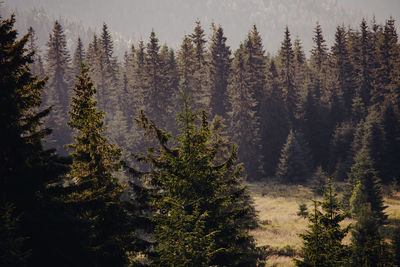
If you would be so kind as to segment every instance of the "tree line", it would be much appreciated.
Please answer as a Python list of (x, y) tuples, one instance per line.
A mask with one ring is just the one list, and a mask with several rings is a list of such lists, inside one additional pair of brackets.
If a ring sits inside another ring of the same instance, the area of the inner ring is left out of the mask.
[[(153, 30), (146, 45), (142, 40), (126, 54), (121, 64), (113, 54), (113, 42), (106, 23), (85, 50), (79, 39), (71, 61), (62, 26), (56, 21), (48, 42), (44, 60), (36, 52), (34, 29), (19, 40), (13, 26), (15, 18), (1, 20), (2, 129), (1, 206), (2, 261), (7, 265), (91, 265), (100, 266), (121, 265), (252, 266), (263, 264), (266, 255), (262, 248), (257, 248), (248, 231), (258, 225), (250, 196), (241, 182), (241, 172), (247, 181), (275, 181), (295, 184), (322, 183), (325, 201), (315, 203), (314, 213), (310, 217), (310, 229), (304, 236), (303, 260), (296, 263), (301, 266), (387, 266), (389, 252), (396, 259), (398, 240), (393, 236), (393, 250), (383, 239), (381, 228), (387, 223), (381, 182), (390, 183), (399, 179), (400, 142), (399, 119), (399, 47), (393, 18), (380, 25), (363, 20), (357, 30), (338, 25), (333, 46), (328, 50), (319, 24), (315, 27), (314, 46), (307, 60), (298, 37), (293, 43), (287, 26), (281, 48), (276, 56), (264, 53), (260, 34), (255, 25), (234, 54), (228, 45), (221, 26), (212, 25), (212, 36), (208, 42), (198, 20), (191, 35), (185, 36), (177, 53), (166, 45), (161, 46)], [(338, 225), (346, 214), (357, 219), (351, 246), (343, 246), (342, 240), (347, 230)], [(324, 176), (347, 182), (344, 197), (339, 205), (331, 183)], [(129, 182), (123, 184), (117, 175), (125, 177)], [(237, 158), (244, 163), (244, 168), (236, 163)]]

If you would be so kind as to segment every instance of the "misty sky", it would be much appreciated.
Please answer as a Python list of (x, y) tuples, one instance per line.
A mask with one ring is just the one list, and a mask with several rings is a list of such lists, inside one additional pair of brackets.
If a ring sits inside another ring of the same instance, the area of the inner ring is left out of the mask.
[[(198, 17), (201, 21), (208, 34), (211, 21), (222, 25), (230, 45), (234, 50), (245, 37), (253, 24), (257, 25), (263, 38), (265, 50), (275, 54), (282, 40), (284, 27), (288, 25), (294, 38), (297, 34), (302, 41), (306, 51), (311, 50), (313, 30), (317, 21), (321, 24), (326, 40), (330, 43), (333, 38), (336, 26), (339, 24), (358, 26), (362, 17), (366, 17), (369, 21), (374, 14), (378, 22), (382, 23), (391, 16), (396, 19), (400, 20), (400, 0), (139, 0), (31, 0), (3, 0), (5, 4), (11, 8), (22, 10), (35, 8), (39, 10), (42, 8), (53, 19), (61, 18), (80, 23), (87, 27), (98, 30), (103, 22), (107, 23), (111, 31), (120, 34), (121, 38), (127, 42), (142, 39), (146, 40), (151, 30), (154, 29), (161, 42), (177, 48), (182, 40), (185, 34), (190, 34), (194, 26), (194, 22)], [(396, 22), (397, 28), (400, 22)]]

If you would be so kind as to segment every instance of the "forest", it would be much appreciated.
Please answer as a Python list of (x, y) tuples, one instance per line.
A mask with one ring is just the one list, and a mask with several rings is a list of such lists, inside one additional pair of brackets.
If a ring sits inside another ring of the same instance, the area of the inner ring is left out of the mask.
[(262, 227), (250, 188), (254, 185), (302, 186), (312, 192), (311, 206), (299, 205), (299, 216), (309, 224), (300, 235), (302, 246), (291, 262), (297, 266), (400, 266), (400, 219), (389, 218), (386, 195), (397, 195), (400, 181), (400, 46), (394, 20), (391, 16), (383, 24), (363, 19), (356, 28), (337, 25), (333, 46), (328, 47), (320, 24), (315, 24), (312, 50), (307, 57), (299, 38), (293, 38), (288, 26), (283, 27), (281, 46), (277, 52), (264, 52), (262, 39), (256, 25), (243, 34), (243, 40), (236, 50), (229, 47), (222, 25), (211, 24), (212, 34), (207, 37), (200, 21), (194, 21), (193, 32), (184, 36), (178, 50), (160, 43), (155, 30), (128, 50), (121, 61), (114, 53), (114, 43), (106, 22), (86, 47), (79, 38), (73, 51), (68, 51), (63, 26), (56, 20), (43, 53), (38, 53), (37, 37), (32, 26), (24, 33), (16, 33), (14, 15), (0, 20), (0, 266), (266, 266), (272, 253), (271, 246), (257, 244), (254, 230)]

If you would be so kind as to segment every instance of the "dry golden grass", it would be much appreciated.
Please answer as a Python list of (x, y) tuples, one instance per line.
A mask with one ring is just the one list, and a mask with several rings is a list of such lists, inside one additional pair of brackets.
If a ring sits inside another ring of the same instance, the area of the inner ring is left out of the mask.
[[(310, 212), (312, 209), (312, 201), (315, 197), (310, 189), (302, 186), (254, 183), (247, 185), (254, 200), (255, 207), (258, 212), (260, 227), (251, 232), (254, 237), (258, 246), (268, 245), (273, 253), (268, 257), (267, 266), (284, 267), (295, 266), (292, 259), (298, 254), (302, 246), (302, 240), (298, 235), (306, 230), (308, 223), (307, 219), (297, 215), (299, 208), (299, 204), (306, 203)], [(400, 193), (397, 193), (390, 197), (385, 197), (385, 202), (388, 207), (386, 211), (389, 217), (390, 225), (387, 226), (387, 232), (392, 231), (393, 224), (400, 221)], [(349, 219), (345, 219), (342, 225), (348, 225), (356, 221)], [(345, 243), (349, 243), (351, 238), (350, 233), (344, 240)]]

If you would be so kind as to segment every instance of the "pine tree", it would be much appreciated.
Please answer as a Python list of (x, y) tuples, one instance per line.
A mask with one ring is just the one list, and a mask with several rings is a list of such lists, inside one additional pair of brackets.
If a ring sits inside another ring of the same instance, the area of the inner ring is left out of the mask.
[(48, 141), (50, 146), (55, 146), (60, 154), (67, 154), (63, 147), (63, 146), (71, 141), (71, 133), (66, 124), (66, 116), (71, 95), (70, 88), (71, 83), (70, 58), (66, 45), (66, 37), (60, 23), (57, 20), (54, 25), (52, 33), (49, 38), (47, 45), (48, 48), (46, 56), (46, 72), (49, 77), (49, 81), (46, 87), (45, 102), (45, 106), (53, 106), (52, 112), (47, 122), (47, 126), (53, 128), (53, 132)]
[[(340, 203), (338, 202), (338, 198), (331, 181), (330, 180), (323, 189), (324, 193), (322, 202), (314, 201), (314, 214), (310, 215), (309, 218), (310, 223), (308, 231), (304, 234), (300, 235), (304, 241), (304, 246), (302, 250), (303, 260), (295, 260), (297, 266), (333, 266), (344, 266), (347, 262), (349, 252), (347, 246), (342, 243), (350, 227), (342, 228), (339, 224), (345, 219), (346, 215), (342, 212)], [(322, 213), (319, 209), (320, 205), (322, 208)]]
[(149, 163), (154, 170), (149, 174), (153, 183), (159, 190), (155, 201), (157, 212), (154, 218), (156, 245), (155, 250), (157, 254), (154, 264), (158, 266), (172, 265), (197, 266), (221, 265), (229, 266), (237, 265), (255, 266), (260, 255), (254, 244), (253, 238), (248, 234), (248, 230), (254, 225), (254, 211), (247, 191), (240, 183), (239, 178), (241, 167), (235, 164), (237, 150), (235, 146), (229, 144), (229, 152), (224, 159), (216, 159), (222, 148), (228, 145), (223, 140), (213, 129), (217, 130), (217, 125), (209, 127), (206, 115), (204, 111), (200, 120), (185, 101), (184, 112), (178, 116), (181, 130), (176, 137), (167, 134), (148, 119), (142, 113), (138, 121), (148, 134), (154, 135), (158, 145), (150, 149), (148, 154), (137, 156), (141, 161)]
[(301, 132), (291, 130), (287, 138), (287, 140), (282, 149), (279, 163), (276, 172), (276, 177), (283, 182), (290, 183), (304, 183), (308, 179), (311, 172), (311, 165), (310, 152), (304, 140)]
[(73, 215), (86, 222), (88, 226), (88, 234), (87, 239), (89, 256), (87, 260), (91, 265), (100, 266), (122, 265), (128, 263), (128, 253), (134, 253), (139, 251), (139, 243), (135, 233), (137, 224), (140, 218), (134, 216), (141, 211), (133, 210), (134, 204), (127, 201), (120, 201), (124, 188), (113, 176), (113, 172), (121, 168), (121, 149), (110, 143), (104, 135), (105, 128), (103, 111), (97, 111), (97, 102), (93, 100), (96, 91), (85, 67), (82, 67), (82, 71), (74, 88), (75, 95), (72, 99), (71, 109), (69, 113), (71, 119), (67, 124), (78, 133), (74, 137), (75, 142), (67, 146), (74, 150), (71, 154), (73, 161), (70, 171), (67, 176), (73, 182), (69, 189), (70, 194), (65, 199)]
[(210, 56), (209, 66), (210, 98), (210, 102), (211, 116), (219, 115), (226, 118), (228, 110), (230, 110), (228, 100), (227, 92), (228, 80), (230, 72), (231, 66), (231, 52), (229, 46), (226, 45), (226, 38), (224, 35), (222, 27), (214, 27), (209, 50)]

